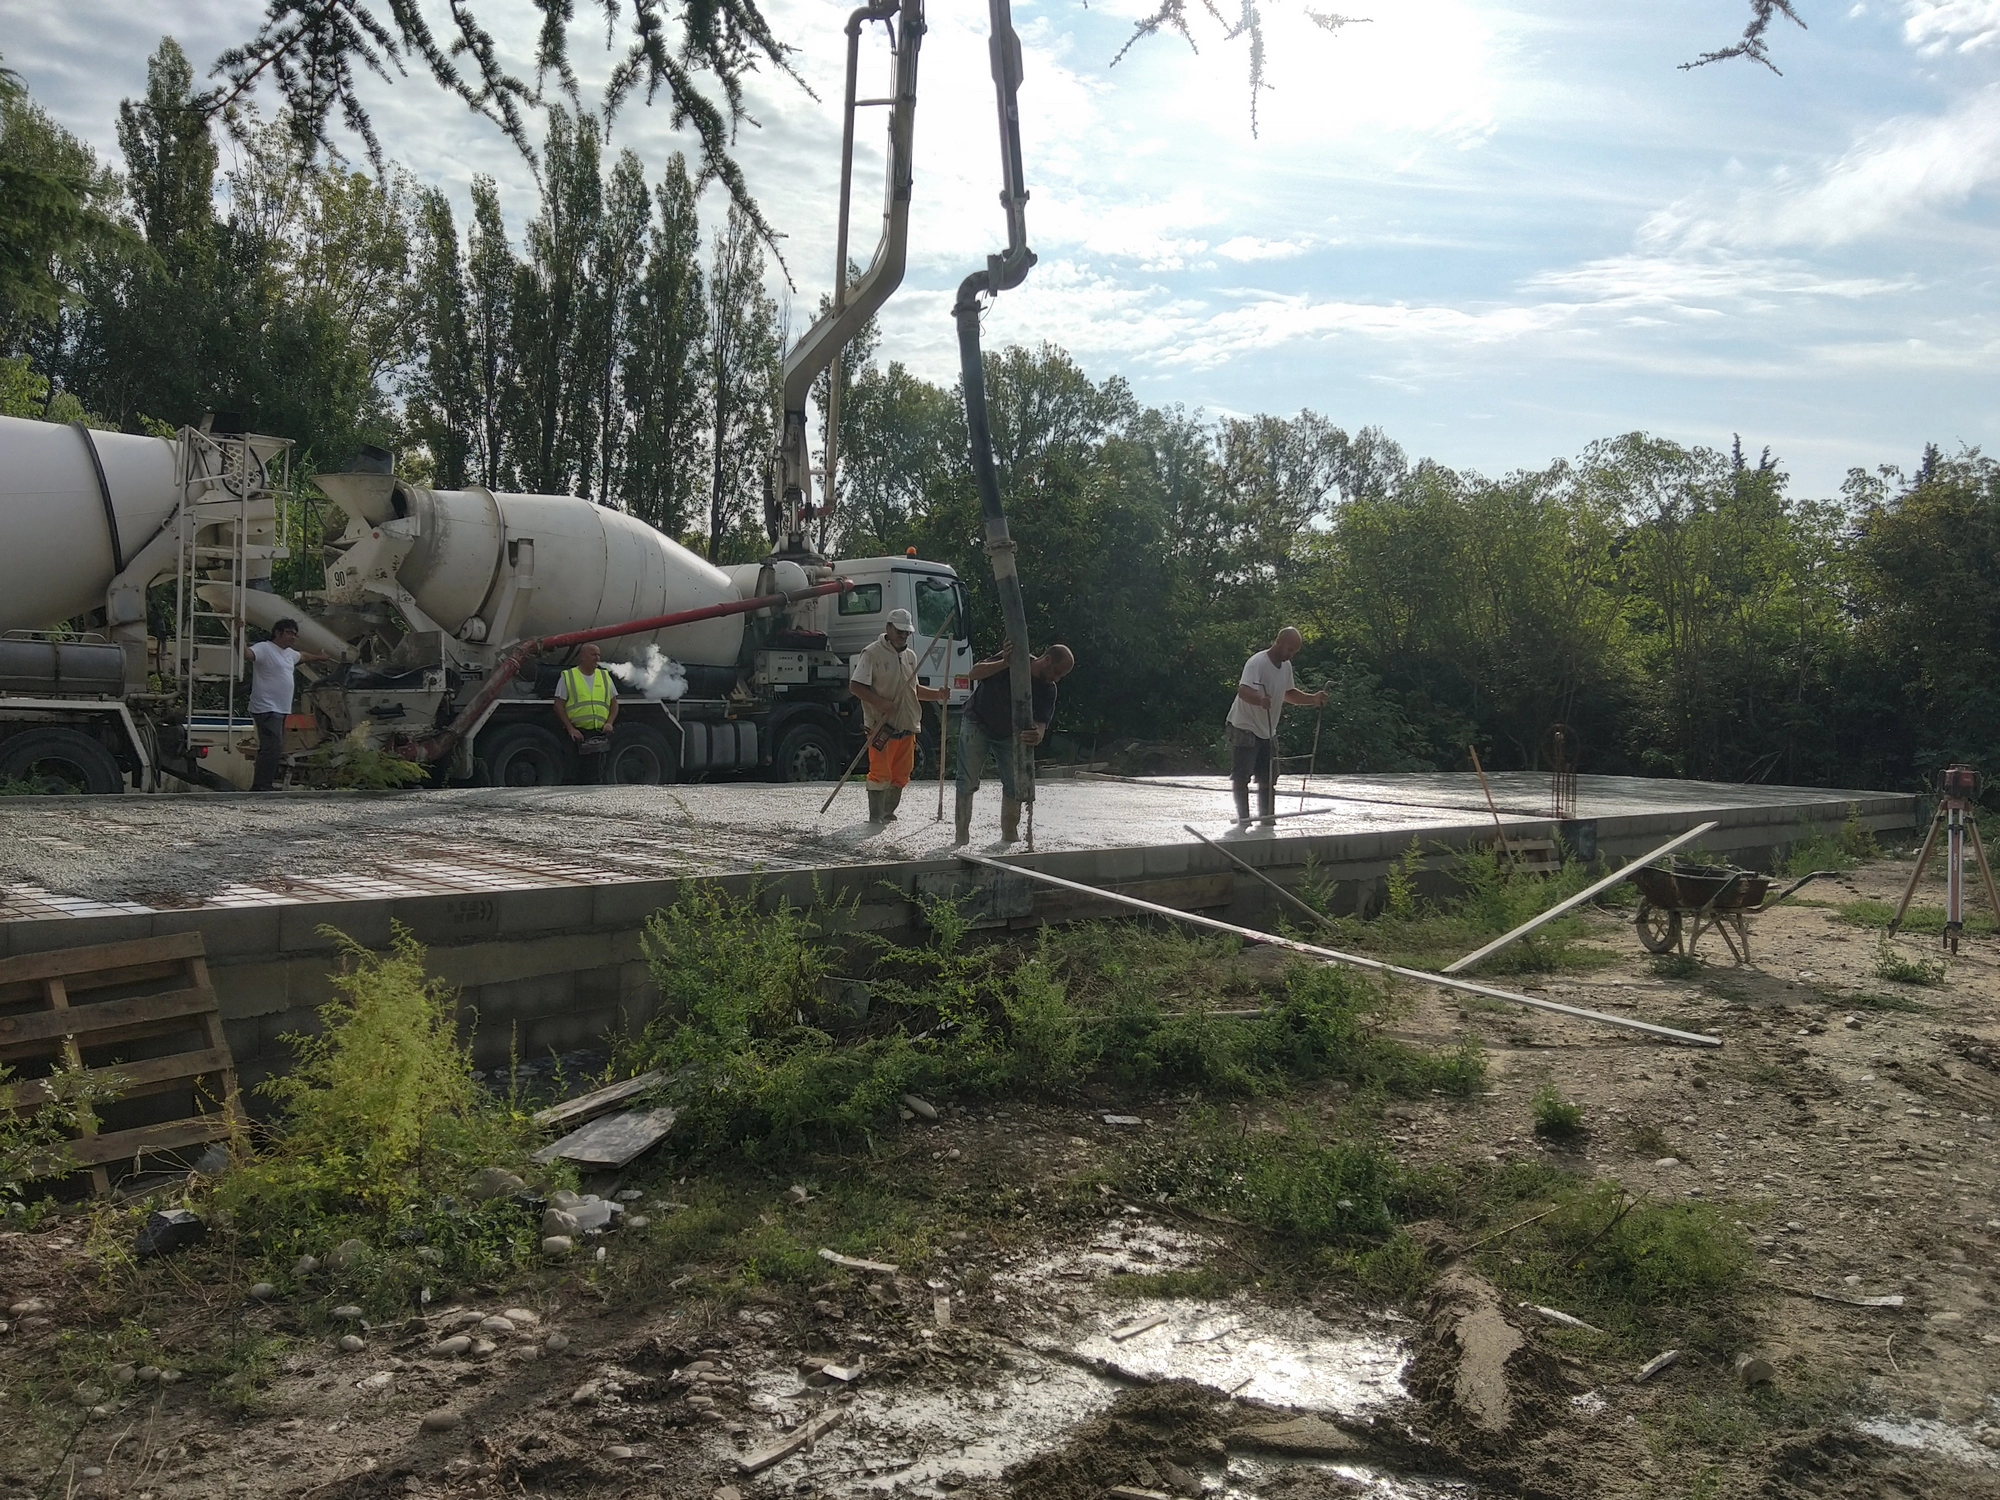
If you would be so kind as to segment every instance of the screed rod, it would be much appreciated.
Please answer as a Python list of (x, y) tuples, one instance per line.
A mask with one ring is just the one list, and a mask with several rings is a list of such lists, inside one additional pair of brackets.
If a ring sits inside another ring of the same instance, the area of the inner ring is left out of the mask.
[(1460, 958), (1441, 970), (1446, 974), (1457, 974), (1594, 896), (1615, 885), (1640, 868), (1696, 839), (1719, 826), (1718, 821), (1710, 821), (1692, 829), (1630, 863), (1475, 951)]
[(1299, 897), (1216, 841), (1209, 838), (1191, 825), (1183, 824), (1184, 830), (1224, 856), (1241, 870), (1266, 885), (1276, 894), (1313, 919), (1316, 925), (1324, 926), (1327, 920), (1324, 914), (1317, 911)]
[(965, 862), (1028, 878), (1035, 881), (1262, 944), (1349, 966), (1620, 1028), (1629, 1029), (1691, 1045), (1720, 1047), (1723, 1039), (1539, 999), (1443, 975), (1403, 967), (1286, 938), (1051, 875), (1032, 868), (962, 851), (956, 857)]

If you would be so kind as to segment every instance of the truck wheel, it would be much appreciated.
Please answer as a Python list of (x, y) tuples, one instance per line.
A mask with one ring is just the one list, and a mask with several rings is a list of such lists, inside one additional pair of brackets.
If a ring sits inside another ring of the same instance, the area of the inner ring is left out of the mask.
[(808, 722), (789, 728), (781, 738), (773, 761), (772, 774), (774, 780), (797, 782), (831, 781), (840, 775), (844, 765), (837, 738), (823, 726)]
[(657, 785), (673, 782), (678, 760), (674, 747), (666, 734), (652, 725), (643, 723), (621, 724), (613, 732), (604, 778), (607, 784), (636, 785)]
[(480, 735), (475, 752), (482, 785), (527, 787), (560, 785), (567, 780), (567, 758), (562, 745), (553, 732), (534, 724), (519, 723), (503, 726)]
[(99, 795), (119, 794), (125, 790), (125, 773), (115, 757), (99, 741), (73, 728), (51, 727), (24, 731), (0, 743), (0, 781), (25, 782), (41, 794), (85, 793)]

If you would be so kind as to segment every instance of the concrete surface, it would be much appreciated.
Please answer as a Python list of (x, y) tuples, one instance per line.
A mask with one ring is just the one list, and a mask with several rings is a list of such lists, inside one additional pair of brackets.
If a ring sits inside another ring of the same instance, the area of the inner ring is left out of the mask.
[[(398, 925), (428, 946), (431, 970), (458, 989), (479, 1065), (593, 1045), (610, 1032), (644, 1026), (659, 1002), (641, 953), (646, 919), (675, 900), (686, 878), (713, 879), (733, 896), (806, 905), (836, 902), (841, 932), (908, 932), (921, 922), (919, 898), (946, 894), (965, 901), (980, 925), (1013, 927), (1113, 914), (1110, 903), (972, 869), (951, 856), (951, 823), (935, 821), (936, 787), (910, 789), (897, 823), (871, 828), (858, 784), (817, 819), (827, 787), (741, 783), (648, 788), (497, 789), (410, 793), (0, 799), (0, 957), (193, 929), (202, 931), (227, 1031), (246, 1086), (287, 1065), (286, 1035), (314, 1029), (346, 938), (382, 950)], [(1302, 802), (1294, 782), (1274, 829), (1234, 830), (1225, 778), (1050, 780), (1041, 787), (1036, 825), (1035, 866), (1073, 880), (1251, 924), (1268, 921), (1269, 892), (1182, 829), (1191, 823), (1288, 887), (1311, 873), (1342, 911), (1373, 908), (1390, 867), (1419, 835), (1428, 849), (1445, 852), (1491, 836), (1492, 820), (1473, 776), (1443, 774), (1320, 778)], [(1723, 823), (1700, 847), (1750, 864), (1812, 833), (1835, 833), (1854, 810), (1874, 832), (1907, 837), (1919, 811), (1910, 795), (1584, 777), (1566, 840), (1605, 859), (1631, 858), (1710, 817)], [(1547, 836), (1546, 777), (1500, 774), (1493, 788), (1511, 832)], [(997, 848), (998, 789), (981, 792), (972, 848)]]
[[(0, 800), (0, 922), (17, 918), (517, 889), (949, 857), (951, 793), (940, 822), (935, 784), (909, 788), (896, 823), (869, 826), (860, 785), (845, 788), (825, 818), (817, 816), (828, 787), (739, 782), (668, 787), (449, 790), (383, 794), (225, 795)], [(1464, 774), (1320, 777), (1310, 792), (1283, 795), (1275, 831), (1234, 832), (1227, 778), (1059, 780), (1042, 785), (1034, 821), (1038, 854), (1187, 845), (1186, 823), (1213, 837), (1283, 840), (1394, 831), (1404, 834), (1491, 821), (1476, 779)], [(1578, 820), (1683, 827), (1710, 813), (1759, 827), (1762, 843), (1790, 841), (1785, 829), (1860, 805), (1872, 816), (1909, 817), (1910, 799), (1859, 792), (1585, 776), (1578, 791)], [(1494, 795), (1509, 828), (1546, 832), (1547, 779), (1527, 772), (1492, 776)], [(998, 840), (998, 788), (988, 785), (978, 798), (973, 847), (984, 848)], [(1737, 846), (1723, 838), (1707, 842), (1717, 851)]]

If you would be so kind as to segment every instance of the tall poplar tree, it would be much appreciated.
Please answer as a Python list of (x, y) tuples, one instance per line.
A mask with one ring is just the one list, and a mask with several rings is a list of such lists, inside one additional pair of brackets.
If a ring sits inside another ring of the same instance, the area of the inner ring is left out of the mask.
[(583, 343), (589, 355), (594, 397), (590, 414), (596, 440), (587, 450), (580, 492), (589, 494), (593, 476), (600, 505), (619, 499), (616, 486), (631, 425), (620, 381), (630, 362), (638, 304), (636, 290), (645, 270), (650, 201), (642, 164), (633, 152), (621, 151), (610, 178), (589, 277)]
[(543, 157), (543, 192), (540, 211), (527, 230), (527, 259), (514, 278), (513, 341), (521, 377), (517, 459), (522, 482), (534, 493), (566, 493), (579, 486), (592, 449), (597, 384), (590, 378), (582, 315), (591, 298), (587, 279), (603, 213), (599, 129), (593, 117), (574, 118), (559, 105), (550, 111), (550, 126)]
[(477, 425), (477, 388), (467, 286), (454, 217), (446, 195), (434, 188), (421, 191), (415, 206), (415, 239), (409, 302), (414, 362), (405, 394), (405, 414), (412, 434), (424, 443), (431, 456), (436, 485), (454, 490), (470, 482), (474, 431)]
[(699, 256), (701, 238), (695, 190), (684, 155), (675, 152), (654, 196), (657, 205), (643, 274), (632, 289), (627, 323), (629, 335), (620, 382), (630, 429), (621, 460), (621, 494), (633, 514), (673, 536), (683, 536), (694, 521), (704, 481), (702, 461), (706, 430), (703, 402), (707, 314)]
[(709, 557), (719, 561), (727, 539), (742, 528), (761, 500), (772, 459), (777, 415), (779, 342), (777, 306), (764, 287), (765, 258), (753, 223), (732, 205), (723, 231), (714, 240), (710, 267), (705, 363), (710, 440)]
[(472, 415), (470, 466), (476, 479), (489, 489), (503, 488), (512, 480), (515, 452), (507, 424), (516, 407), (517, 362), (513, 337), (513, 300), (518, 265), (507, 238), (494, 178), (479, 174), (472, 181), (473, 220), (469, 228), (467, 262), (468, 318)]

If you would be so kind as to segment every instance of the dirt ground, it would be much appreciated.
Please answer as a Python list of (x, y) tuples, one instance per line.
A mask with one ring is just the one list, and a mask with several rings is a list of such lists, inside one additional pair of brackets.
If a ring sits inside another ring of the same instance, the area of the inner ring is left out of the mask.
[[(1715, 1361), (1689, 1356), (1640, 1385), (1631, 1361), (1602, 1359), (1444, 1253), (1428, 1293), (1399, 1307), (1339, 1279), (1266, 1278), (1254, 1234), (1109, 1187), (1134, 1142), (1175, 1131), (1181, 1099), (1123, 1103), (1143, 1124), (1115, 1124), (1084, 1104), (957, 1107), (907, 1125), (881, 1166), (930, 1208), (902, 1229), (894, 1270), (826, 1264), (810, 1277), (676, 1260), (664, 1233), (691, 1185), (658, 1166), (594, 1184), (653, 1221), (588, 1243), (577, 1261), (451, 1294), (381, 1325), (336, 1317), (337, 1291), (308, 1277), (266, 1302), (248, 1296), (248, 1274), (203, 1252), (131, 1268), (105, 1247), (128, 1242), (135, 1217), (66, 1213), (0, 1236), (1, 1496), (286, 1497), (386, 1496), (937, 1496), (1085, 1500), (1111, 1495), (1296, 1500), (1344, 1496), (2000, 1496), (2000, 1313), (1995, 1304), (2000, 1199), (1994, 1118), (2000, 1099), (2000, 938), (1971, 935), (1939, 983), (1919, 987), (1878, 978), (1878, 934), (1838, 920), (1837, 903), (1899, 895), (1909, 864), (1885, 858), (1753, 922), (1754, 967), (1735, 967), (1711, 937), (1691, 978), (1662, 978), (1617, 913), (1592, 914), (1589, 937), (1614, 956), (1602, 966), (1507, 983), (1563, 1001), (1722, 1035), (1714, 1051), (1671, 1046), (1561, 1018), (1422, 995), (1395, 1029), (1430, 1045), (1476, 1034), (1489, 1065), (1480, 1097), (1389, 1104), (1379, 1128), (1405, 1163), (1551, 1159), (1659, 1200), (1704, 1199), (1740, 1217), (1757, 1249), (1744, 1350), (1771, 1362), (1774, 1381), (1752, 1392)], [(1547, 1084), (1582, 1107), (1587, 1133), (1567, 1147), (1536, 1138), (1529, 1099)], [(773, 1178), (756, 1222), (779, 1228), (816, 1212)], [(1184, 1272), (1172, 1296), (1133, 1295), (1131, 1273)], [(1294, 1118), (1343, 1107), (1334, 1089), (1281, 1101)], [(796, 1450), (749, 1474), (743, 1461), (792, 1439)], [(1906, 954), (1935, 953), (1936, 938), (1909, 938)]]

